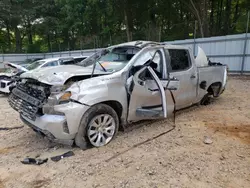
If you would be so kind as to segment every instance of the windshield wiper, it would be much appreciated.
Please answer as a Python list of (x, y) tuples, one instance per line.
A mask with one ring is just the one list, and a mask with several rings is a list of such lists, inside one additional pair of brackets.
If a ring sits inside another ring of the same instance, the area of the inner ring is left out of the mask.
[(106, 73), (108, 71), (102, 66), (104, 65), (100, 65), (102, 64), (97, 60), (99, 60), (101, 56), (106, 55), (108, 52), (109, 54), (109, 50), (105, 49), (101, 51), (101, 55), (100, 57), (98, 56), (95, 57), (95, 62), (92, 70), (91, 77), (93, 77), (94, 71), (96, 67), (96, 63), (98, 62), (98, 63)]
[(106, 73), (107, 71), (103, 65), (98, 61), (99, 64)]

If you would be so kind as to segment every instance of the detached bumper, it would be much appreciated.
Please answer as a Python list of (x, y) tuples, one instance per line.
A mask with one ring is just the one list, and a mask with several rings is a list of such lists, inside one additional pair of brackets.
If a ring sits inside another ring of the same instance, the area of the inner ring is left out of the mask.
[(51, 140), (55, 142), (68, 145), (72, 145), (74, 141), (75, 136), (78, 131), (81, 119), (83, 115), (89, 108), (89, 107), (84, 105), (72, 102), (69, 103), (61, 105), (58, 105), (54, 106), (55, 111), (60, 112), (65, 115), (57, 115), (45, 114), (41, 116), (36, 116), (36, 118), (34, 121), (24, 116), (20, 115), (21, 116), (21, 120), (35, 131), (44, 135), (50, 139)]

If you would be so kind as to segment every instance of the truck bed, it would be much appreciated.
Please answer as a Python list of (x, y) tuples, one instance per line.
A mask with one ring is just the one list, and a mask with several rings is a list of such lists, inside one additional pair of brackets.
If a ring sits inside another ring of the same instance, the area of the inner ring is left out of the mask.
[[(204, 94), (208, 89), (211, 85), (216, 83), (220, 84), (218, 95), (224, 90), (226, 84), (227, 74), (227, 66), (225, 65), (219, 64), (221, 65), (212, 65), (201, 67), (197, 67), (198, 75), (198, 80), (197, 95), (200, 100), (204, 95)], [(204, 86), (205, 84), (205, 88), (203, 88)]]

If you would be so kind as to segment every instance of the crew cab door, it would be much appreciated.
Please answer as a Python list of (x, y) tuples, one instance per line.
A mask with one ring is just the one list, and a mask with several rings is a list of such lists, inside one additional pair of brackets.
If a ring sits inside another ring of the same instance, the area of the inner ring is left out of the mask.
[(196, 65), (195, 67), (193, 56), (190, 55), (190, 51), (186, 49), (166, 49), (170, 57), (170, 66), (168, 70), (169, 70), (170, 76), (177, 78), (180, 82), (180, 87), (178, 91), (173, 91), (176, 101), (176, 109), (179, 109), (187, 107), (192, 105), (194, 102), (197, 96), (197, 91), (198, 75)]
[(167, 101), (170, 97), (169, 96), (169, 89), (178, 89), (179, 80), (173, 79), (167, 79), (167, 69), (166, 58), (165, 53), (163, 48), (149, 48), (144, 50), (143, 50), (136, 61), (134, 66), (131, 71), (132, 72), (127, 81), (128, 99), (129, 104), (128, 111), (128, 120), (129, 122), (141, 120), (145, 119), (166, 118), (168, 114), (169, 107)]

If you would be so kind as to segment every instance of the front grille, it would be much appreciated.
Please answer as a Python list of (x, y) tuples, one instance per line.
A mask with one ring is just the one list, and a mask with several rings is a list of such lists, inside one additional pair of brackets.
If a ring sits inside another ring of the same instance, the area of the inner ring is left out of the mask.
[(9, 103), (12, 108), (17, 111), (24, 116), (34, 121), (36, 118), (36, 114), (41, 111), (42, 106), (45, 99), (45, 94), (41, 90), (33, 88), (27, 85), (23, 84), (19, 84), (12, 92), (10, 96), (9, 97)]
[(1, 88), (5, 88), (6, 86), (7, 85), (3, 82), (1, 82), (0, 85)]
[(12, 93), (9, 98), (9, 103), (12, 108), (17, 111), (24, 116), (34, 121), (35, 121), (36, 117), (36, 113), (37, 113), (39, 108), (38, 107), (33, 105), (26, 101), (16, 96)]
[(38, 89), (36, 89), (24, 84), (18, 84), (17, 89), (23, 92), (24, 92), (29, 95), (36, 98), (41, 101), (43, 101), (45, 98), (44, 92)]

